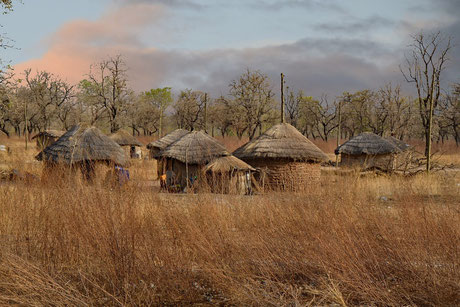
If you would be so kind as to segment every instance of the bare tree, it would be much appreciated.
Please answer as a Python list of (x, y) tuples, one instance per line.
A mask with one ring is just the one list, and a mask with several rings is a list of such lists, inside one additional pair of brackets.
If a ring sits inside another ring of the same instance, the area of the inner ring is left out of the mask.
[(97, 105), (96, 109), (103, 109), (108, 117), (111, 133), (116, 132), (120, 127), (120, 118), (122, 113), (126, 111), (126, 106), (131, 96), (132, 92), (128, 87), (128, 83), (126, 74), (127, 70), (126, 66), (121, 56), (118, 55), (91, 66), (88, 76), (88, 80), (90, 83), (87, 87), (88, 90), (86, 94), (90, 95), (93, 101)]
[(417, 90), (419, 112), (424, 130), (426, 144), (425, 149), (425, 155), (427, 159), (427, 172), (430, 172), (433, 114), (438, 105), (439, 98), (441, 93), (441, 75), (445, 69), (448, 58), (448, 54), (452, 47), (450, 38), (446, 38), (439, 32), (427, 35), (422, 33), (412, 36), (413, 42), (410, 46), (412, 48), (410, 55), (406, 56), (406, 60), (405, 67), (400, 69), (407, 82), (414, 84)]
[(390, 83), (388, 83), (378, 91), (378, 103), (382, 110), (383, 114), (380, 118), (385, 118), (384, 126), (385, 130), (388, 130), (389, 134), (400, 139), (404, 138), (407, 132), (408, 128), (412, 121), (412, 104), (410, 100), (402, 96), (401, 93), (400, 85), (394, 86)]
[(304, 95), (302, 91), (298, 91), (297, 95), (291, 90), (290, 91), (289, 87), (286, 88), (287, 96), (285, 100), (285, 109), (287, 114), (288, 122), (295, 127), (297, 127), (298, 122), (300, 114), (300, 104)]
[(318, 134), (321, 139), (327, 141), (329, 136), (333, 130), (337, 127), (337, 123), (336, 116), (337, 118), (336, 106), (336, 102), (332, 103), (328, 100), (327, 95), (323, 94), (321, 97), (321, 101), (314, 100), (310, 100), (307, 106), (309, 113), (313, 116), (316, 130)]
[(259, 71), (251, 72), (249, 69), (236, 80), (233, 80), (230, 84), (230, 95), (234, 99), (229, 101), (233, 104), (232, 110), (233, 110), (242, 116), (241, 120), (244, 124), (244, 130), (248, 133), (249, 139), (253, 139), (256, 133), (257, 129), (261, 129), (263, 124), (272, 120), (274, 116), (274, 94), (268, 77)]
[(234, 112), (228, 107), (232, 104), (229, 103), (227, 98), (220, 96), (214, 103), (209, 110), (211, 123), (212, 123), (212, 127), (216, 127), (220, 132), (223, 138), (229, 133), (232, 126), (236, 118)]
[(451, 92), (446, 94), (440, 101), (440, 110), (441, 128), (445, 128), (446, 131), (452, 133), (456, 143), (457, 147), (460, 145), (460, 84), (455, 84)]
[(199, 91), (192, 91), (190, 88), (181, 92), (177, 101), (174, 106), (177, 125), (181, 128), (193, 131), (199, 129), (204, 129), (204, 111), (207, 98), (206, 93)]

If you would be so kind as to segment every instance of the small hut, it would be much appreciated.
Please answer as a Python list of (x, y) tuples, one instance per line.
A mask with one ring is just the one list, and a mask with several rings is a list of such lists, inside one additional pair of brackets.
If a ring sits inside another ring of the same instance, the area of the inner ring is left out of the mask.
[(386, 139), (370, 132), (366, 132), (354, 137), (338, 147), (334, 152), (341, 155), (341, 166), (350, 167), (358, 167), (364, 169), (378, 169), (384, 171), (393, 171), (399, 169), (408, 162), (407, 157), (404, 153), (409, 149), (409, 145), (401, 141), (394, 138), (388, 138)]
[(155, 158), (164, 160), (166, 170), (171, 171), (175, 174), (175, 182), (182, 187), (188, 186), (192, 182), (197, 179), (202, 179), (201, 177), (203, 168), (210, 162), (217, 158), (230, 155), (223, 145), (218, 142), (218, 141), (202, 131), (193, 131), (186, 134), (155, 155)]
[(128, 132), (124, 130), (120, 130), (115, 133), (111, 134), (109, 137), (123, 148), (128, 155), (133, 159), (141, 159), (142, 157), (142, 152), (141, 147), (144, 145), (140, 142), (133, 136)]
[(233, 154), (240, 159), (261, 170), (262, 174), (266, 174), (266, 181), (264, 176), (260, 179), (261, 183), (265, 186), (277, 189), (282, 189), (297, 190), (303, 186), (319, 179), (321, 173), (320, 168), (320, 163), (328, 160), (328, 156), (290, 124), (282, 123), (272, 127), (263, 134), (237, 149)]
[(252, 179), (251, 172), (257, 171), (253, 167), (241, 160), (233, 156), (224, 156), (214, 160), (206, 165), (204, 168), (208, 184), (211, 188), (211, 192), (215, 193), (234, 194), (252, 194)]
[(98, 129), (94, 127), (85, 128), (79, 125), (75, 125), (52, 144), (47, 147), (36, 156), (37, 160), (45, 162), (45, 167), (52, 168), (57, 165), (66, 165), (72, 168), (79, 167), (84, 175), (85, 179), (91, 180), (93, 177), (96, 163), (102, 163), (110, 165), (129, 166), (129, 161), (123, 149), (116, 143), (104, 134)]
[[(181, 129), (177, 129), (172, 132), (161, 138), (148, 144), (147, 148), (149, 151), (149, 157), (154, 160), (156, 155), (162, 150), (188, 133), (189, 131)], [(164, 159), (157, 160), (157, 176), (160, 177), (165, 172)]]
[(40, 132), (33, 136), (32, 139), (36, 139), (36, 145), (39, 150), (42, 150), (48, 146), (52, 144), (65, 133), (65, 131), (57, 130), (46, 130), (41, 132)]

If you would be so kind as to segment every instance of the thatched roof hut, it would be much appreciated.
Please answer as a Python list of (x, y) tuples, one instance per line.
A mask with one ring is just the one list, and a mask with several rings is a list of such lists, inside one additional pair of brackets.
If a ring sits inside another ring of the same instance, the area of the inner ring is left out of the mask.
[(243, 161), (233, 156), (224, 156), (216, 159), (206, 165), (203, 170), (206, 175), (208, 185), (213, 193), (236, 194), (252, 194), (252, 179), (251, 172), (256, 171), (256, 169)]
[(121, 146), (134, 146), (141, 147), (144, 145), (140, 142), (133, 136), (128, 132), (124, 130), (118, 130), (117, 132), (110, 135), (109, 137), (114, 141)]
[(57, 130), (47, 130), (40, 132), (33, 136), (32, 139), (36, 139), (36, 146), (41, 150), (52, 144), (60, 137), (65, 133), (65, 131)]
[(320, 177), (320, 163), (328, 160), (327, 155), (291, 125), (286, 123), (282, 123), (274, 126), (257, 138), (249, 142), (236, 150), (233, 154), (237, 157), (255, 167), (265, 171), (268, 177), (266, 182), (262, 182), (273, 188), (295, 190), (308, 183)]
[(201, 131), (193, 131), (186, 134), (168, 146), (157, 154), (156, 157), (162, 157), (174, 159), (189, 164), (205, 165), (216, 158), (230, 155), (226, 148), (215, 139)]
[(391, 171), (405, 167), (410, 161), (410, 157), (404, 154), (409, 147), (407, 144), (394, 138), (387, 138), (387, 139), (370, 132), (366, 132), (354, 137), (338, 147), (334, 152), (341, 155), (341, 165), (346, 166), (359, 167), (363, 169), (369, 169), (374, 168), (386, 171)]
[(168, 146), (182, 137), (188, 133), (189, 133), (189, 131), (182, 129), (177, 129), (172, 132), (159, 139), (148, 144), (147, 147), (152, 153), (152, 157), (160, 151), (164, 149)]
[(129, 166), (129, 161), (123, 149), (116, 143), (95, 127), (83, 127), (79, 125), (75, 125), (58, 139), (55, 143), (47, 147), (36, 156), (37, 160), (54, 164), (61, 163), (69, 165), (90, 162), (102, 162), (111, 163), (122, 166)]
[(177, 182), (184, 186), (187, 184), (187, 178), (196, 177), (200, 177), (202, 174), (202, 170), (205, 165), (217, 158), (230, 155), (226, 148), (215, 139), (201, 131), (193, 131), (186, 134), (165, 148), (155, 155), (155, 158), (165, 161), (165, 169), (171, 170), (176, 174)]
[(257, 138), (249, 142), (236, 150), (235, 149), (234, 155), (243, 160), (250, 159), (289, 159), (294, 161), (313, 162), (323, 162), (328, 160), (327, 155), (291, 125), (286, 123), (282, 123), (274, 126)]
[(235, 171), (253, 171), (257, 170), (245, 162), (239, 159), (232, 155), (230, 156), (225, 156), (218, 158), (207, 164), (204, 168), (204, 172), (221, 173), (229, 173)]
[(411, 146), (403, 141), (396, 138), (392, 136), (388, 136), (390, 137), (384, 138), (388, 141), (392, 143), (398, 147), (401, 151), (405, 151), (409, 149), (410, 149)]
[(401, 151), (396, 145), (389, 141), (373, 133), (369, 132), (364, 132), (352, 138), (343, 144), (338, 147), (335, 151), (336, 154), (359, 155), (365, 154), (368, 155), (382, 155), (387, 154), (398, 153)]
[(127, 153), (132, 158), (141, 158), (142, 156), (142, 152), (140, 148), (144, 145), (128, 132), (124, 130), (120, 130), (115, 133), (111, 134), (109, 137), (118, 144), (124, 148)]

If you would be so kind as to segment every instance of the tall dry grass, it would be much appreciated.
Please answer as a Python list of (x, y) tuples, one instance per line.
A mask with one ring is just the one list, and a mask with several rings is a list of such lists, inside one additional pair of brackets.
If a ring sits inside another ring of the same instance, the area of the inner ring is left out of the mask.
[[(49, 305), (168, 305), (205, 304), (240, 305), (324, 305), (333, 303), (343, 305), (458, 305), (460, 300), (460, 178), (455, 172), (411, 177), (324, 177), (316, 185), (307, 185), (298, 193), (273, 193), (251, 196), (232, 196), (208, 194), (176, 195), (161, 193), (142, 183), (150, 179), (149, 162), (139, 161), (131, 169), (134, 180), (126, 187), (106, 187), (99, 182), (90, 185), (78, 180), (63, 180), (29, 183), (0, 183), (0, 304), (36, 306)], [(19, 146), (16, 155), (10, 155), (3, 163), (40, 175), (40, 164), (32, 162), (32, 153), (20, 153)]]
[(426, 183), (422, 177), (410, 179), (378, 179), (336, 178), (337, 182), (323, 181), (321, 188), (308, 189), (296, 194), (274, 194), (250, 197), (215, 195), (176, 195), (160, 194), (133, 186), (116, 190), (82, 183), (56, 186), (50, 184), (42, 185), (5, 184), (0, 186), (0, 304), (115, 305), (218, 303), (242, 305), (277, 305), (338, 303), (344, 305), (372, 304), (387, 305), (454, 305), (460, 303), (460, 211), (458, 205), (459, 191), (454, 184), (431, 178), (432, 189), (423, 189)]

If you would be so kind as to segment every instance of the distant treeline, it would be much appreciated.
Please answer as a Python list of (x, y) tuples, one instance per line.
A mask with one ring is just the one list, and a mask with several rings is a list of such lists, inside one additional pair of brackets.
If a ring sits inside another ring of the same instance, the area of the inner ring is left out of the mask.
[[(121, 56), (117, 56), (92, 65), (86, 79), (74, 85), (44, 70), (33, 74), (30, 69), (16, 75), (4, 76), (0, 86), (0, 130), (8, 134), (24, 135), (26, 129), (30, 134), (52, 128), (67, 129), (75, 123), (85, 122), (113, 132), (121, 128), (128, 128), (134, 135), (163, 135), (168, 131), (175, 128), (194, 130), (201, 129), (213, 134), (225, 136), (232, 135), (254, 137), (270, 126), (280, 121), (280, 104), (275, 97), (274, 84), (263, 72), (246, 70), (238, 79), (230, 81), (227, 96), (213, 97), (205, 92), (189, 89), (182, 90), (174, 99), (170, 88), (160, 88), (138, 93), (130, 89), (126, 72), (127, 68)], [(419, 99), (402, 95), (399, 85), (387, 84), (376, 90), (371, 89), (355, 92), (345, 92), (339, 97), (310, 97), (300, 89), (295, 91), (286, 85), (285, 95), (285, 120), (308, 137), (326, 140), (336, 136), (340, 113), (342, 138), (347, 138), (365, 131), (370, 131), (380, 135), (392, 135), (400, 139), (421, 138), (425, 136), (424, 110), (419, 103)], [(433, 126), (433, 139), (440, 141), (453, 139), (460, 144), (460, 84), (455, 84), (441, 95), (434, 109)]]

